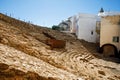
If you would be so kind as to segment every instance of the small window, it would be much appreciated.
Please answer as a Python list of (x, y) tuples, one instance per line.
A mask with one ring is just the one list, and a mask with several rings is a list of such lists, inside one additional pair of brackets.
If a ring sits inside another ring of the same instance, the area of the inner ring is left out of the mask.
[(118, 36), (114, 36), (113, 38), (113, 42), (119, 42), (119, 37)]
[(91, 35), (93, 35), (93, 31), (91, 31)]

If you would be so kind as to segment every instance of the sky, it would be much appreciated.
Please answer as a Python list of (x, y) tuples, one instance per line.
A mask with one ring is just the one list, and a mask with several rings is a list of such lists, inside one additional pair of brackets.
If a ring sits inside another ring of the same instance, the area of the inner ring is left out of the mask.
[(116, 11), (120, 12), (120, 0), (0, 0), (0, 13), (4, 13), (5, 14), (10, 15), (15, 18), (26, 21), (30, 21), (34, 24), (35, 24), (46, 27), (52, 27), (53, 25), (57, 25), (62, 21), (70, 17), (79, 13), (85, 13), (94, 14), (98, 14), (99, 11), (101, 7), (105, 10), (103, 11)]

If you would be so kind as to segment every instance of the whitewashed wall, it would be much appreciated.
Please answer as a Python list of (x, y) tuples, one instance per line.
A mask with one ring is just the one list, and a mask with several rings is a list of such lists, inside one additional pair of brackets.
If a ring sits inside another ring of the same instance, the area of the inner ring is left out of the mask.
[(98, 19), (97, 20), (98, 16), (89, 14), (79, 14), (79, 15), (77, 23), (77, 27), (78, 29), (76, 33), (77, 33), (77, 35), (78, 39), (82, 39), (86, 41), (96, 43), (96, 34), (97, 36), (96, 29), (96, 22)]

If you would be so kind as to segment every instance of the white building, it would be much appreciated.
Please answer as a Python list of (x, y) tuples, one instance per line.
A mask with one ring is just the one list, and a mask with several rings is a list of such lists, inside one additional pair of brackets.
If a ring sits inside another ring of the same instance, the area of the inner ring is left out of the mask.
[(98, 19), (100, 18), (96, 15), (92, 14), (79, 13), (81, 14), (76, 15), (71, 18), (71, 24), (70, 29), (71, 33), (75, 33), (76, 34), (78, 39), (82, 39), (86, 41), (96, 43), (96, 21), (100, 20)]
[[(70, 33), (72, 33), (76, 34), (76, 35), (78, 39), (82, 39), (86, 41), (96, 43), (100, 42), (100, 31), (101, 21), (101, 17), (106, 16), (119, 15), (120, 13), (118, 12), (109, 12), (111, 11), (107, 12), (103, 12), (105, 11), (101, 8), (100, 13), (99, 11), (98, 15), (85, 13), (80, 13), (69, 18), (70, 22), (69, 25), (70, 29), (69, 27), (70, 31)], [(98, 23), (99, 25), (100, 26), (97, 25)]]
[(78, 39), (82, 39), (86, 41), (96, 43), (97, 41), (97, 44), (100, 40), (100, 33), (98, 34), (96, 30), (96, 29), (100, 29), (101, 28), (97, 26), (97, 23), (101, 23), (101, 17), (105, 16), (120, 15), (120, 13), (118, 12), (109, 12), (111, 11), (107, 12), (104, 12), (104, 10), (100, 10), (100, 13), (99, 11), (98, 15), (83, 13), (79, 13), (78, 15), (72, 16), (70, 20), (71, 20), (70, 31), (71, 33), (75, 33)]

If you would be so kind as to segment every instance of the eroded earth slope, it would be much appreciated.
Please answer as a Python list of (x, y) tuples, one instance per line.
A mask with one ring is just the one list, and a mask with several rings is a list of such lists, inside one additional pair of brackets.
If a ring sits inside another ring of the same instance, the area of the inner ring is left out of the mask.
[[(83, 41), (79, 40), (64, 33), (63, 33), (46, 28), (31, 24), (32, 23), (26, 23), (4, 15), (0, 13), (0, 62), (6, 64), (15, 69), (22, 71), (26, 73), (29, 71), (34, 72), (40, 76), (42, 76), (46, 78), (46, 80), (52, 78), (56, 80), (83, 80), (81, 79), (90, 80), (120, 80), (120, 64), (118, 63), (113, 62), (109, 61), (103, 59), (101, 55), (100, 57), (96, 51), (95, 52), (94, 44), (91, 44), (87, 46), (85, 45), (89, 44)], [(66, 45), (65, 49), (55, 49), (51, 50), (49, 46), (45, 44), (46, 40), (46, 39), (50, 38), (42, 33), (46, 33), (57, 39), (64, 40), (66, 41)], [(35, 79), (38, 80), (42, 80), (40, 79)]]

